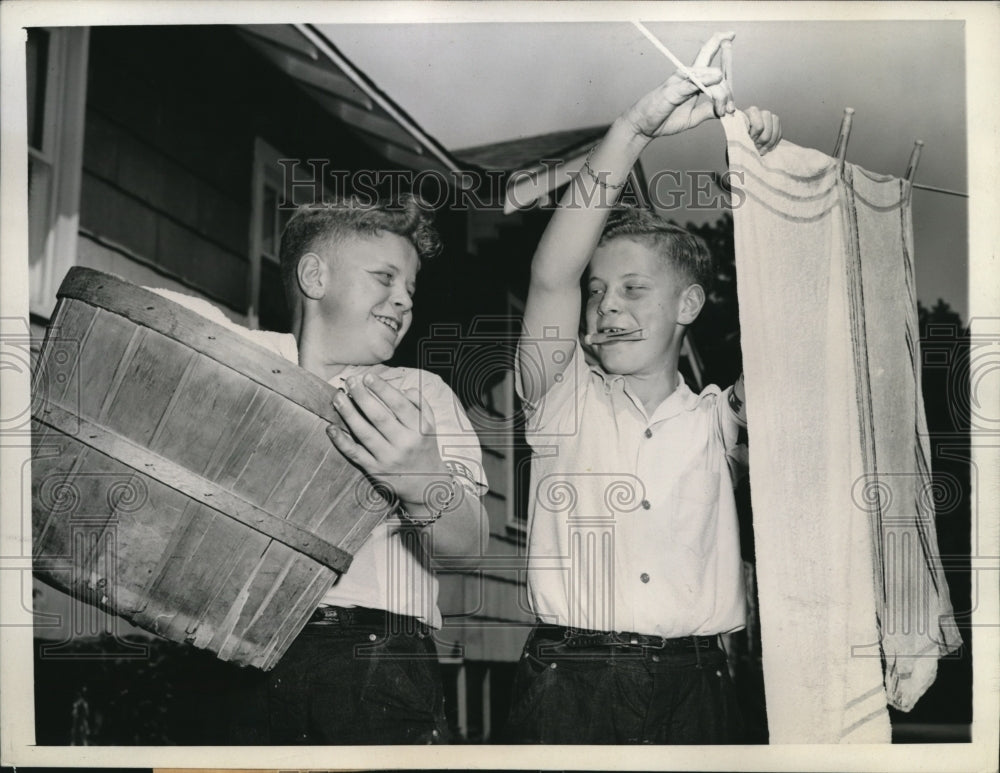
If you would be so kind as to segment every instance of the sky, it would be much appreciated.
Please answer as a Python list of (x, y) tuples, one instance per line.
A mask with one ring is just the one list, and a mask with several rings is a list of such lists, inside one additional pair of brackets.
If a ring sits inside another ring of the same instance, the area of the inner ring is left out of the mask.
[[(645, 23), (683, 62), (692, 60), (704, 40), (717, 30), (735, 30), (733, 84), (737, 107), (760, 106), (778, 113), (786, 140), (832, 153), (845, 106), (856, 110), (847, 159), (874, 172), (903, 176), (915, 139), (925, 142), (915, 182), (963, 192), (968, 191), (967, 166), (965, 66), (965, 21), (746, 21), (709, 23), (650, 21)], [(670, 75), (674, 68), (628, 21), (574, 22), (570, 13), (566, 22), (524, 22), (320, 25), (329, 38), (382, 89), (449, 150), (548, 132), (609, 123), (636, 99)], [(912, 197), (918, 298), (928, 306), (941, 297), (968, 319), (967, 200), (917, 189)], [(725, 171), (722, 126), (712, 121), (680, 136), (656, 140), (641, 158), (647, 177), (659, 169)], [(680, 222), (716, 219), (718, 210), (670, 213)]]

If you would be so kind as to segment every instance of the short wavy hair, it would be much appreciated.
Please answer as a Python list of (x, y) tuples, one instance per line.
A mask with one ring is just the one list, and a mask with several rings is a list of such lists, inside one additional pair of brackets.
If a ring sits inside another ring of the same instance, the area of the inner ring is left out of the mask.
[(645, 244), (659, 254), (690, 283), (701, 285), (708, 295), (716, 274), (715, 260), (704, 241), (699, 237), (676, 225), (647, 209), (630, 206), (618, 206), (612, 212), (602, 234), (599, 244), (604, 244), (616, 238), (629, 238)]
[(281, 276), (290, 307), (295, 308), (299, 298), (297, 271), (300, 258), (329, 242), (342, 240), (355, 236), (377, 236), (387, 232), (403, 237), (413, 245), (421, 262), (433, 258), (441, 252), (442, 243), (434, 222), (432, 209), (417, 196), (406, 194), (396, 199), (369, 200), (359, 197), (349, 197), (326, 202), (301, 206), (289, 220), (281, 234), (279, 254)]

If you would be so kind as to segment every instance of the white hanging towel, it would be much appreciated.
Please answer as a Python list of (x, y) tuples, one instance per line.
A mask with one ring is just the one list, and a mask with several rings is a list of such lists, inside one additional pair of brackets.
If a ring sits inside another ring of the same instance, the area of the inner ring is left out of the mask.
[(961, 645), (937, 548), (925, 418), (920, 385), (908, 183), (846, 164), (841, 177), (836, 159), (785, 141), (763, 159), (757, 154), (740, 113), (723, 119), (730, 160), (743, 357), (746, 382), (752, 500), (768, 725), (771, 743), (889, 742), (892, 738), (886, 704), (908, 711), (936, 677), (937, 658)]

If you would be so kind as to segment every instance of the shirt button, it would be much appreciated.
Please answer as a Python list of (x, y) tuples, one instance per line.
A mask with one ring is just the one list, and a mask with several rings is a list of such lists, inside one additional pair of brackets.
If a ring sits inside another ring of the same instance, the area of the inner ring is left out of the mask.
[(641, 573), (640, 578), (641, 582), (645, 583), (649, 583), (650, 577), (648, 573)]
[(643, 509), (648, 510), (652, 507), (649, 501), (644, 499), (643, 501), (642, 499), (641, 505)]
[(647, 428), (644, 433), (646, 438), (651, 438), (653, 434), (652, 430), (649, 428)]

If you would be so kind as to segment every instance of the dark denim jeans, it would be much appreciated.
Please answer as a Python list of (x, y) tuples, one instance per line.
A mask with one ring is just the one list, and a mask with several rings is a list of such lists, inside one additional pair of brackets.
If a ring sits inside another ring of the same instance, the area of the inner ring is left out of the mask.
[(709, 744), (742, 743), (742, 721), (724, 652), (714, 644), (710, 649), (699, 651), (618, 646), (571, 647), (548, 626), (539, 625), (532, 631), (519, 664), (507, 728), (507, 743), (586, 744)]
[(431, 632), (411, 619), (394, 618), (410, 622), (399, 632), (388, 632), (386, 625), (371, 623), (308, 624), (273, 670), (244, 674), (242, 688), (233, 694), (230, 717), (231, 743), (269, 745), (311, 744), (315, 745), (422, 744), (447, 742), (448, 728), (444, 713), (442, 679)]

